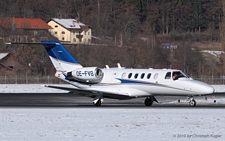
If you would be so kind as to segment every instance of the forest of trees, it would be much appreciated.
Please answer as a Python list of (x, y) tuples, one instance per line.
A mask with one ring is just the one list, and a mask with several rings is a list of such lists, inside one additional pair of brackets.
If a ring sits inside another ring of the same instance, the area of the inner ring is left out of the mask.
[[(42, 20), (47, 21), (51, 18), (75, 18), (83, 23), (90, 25), (93, 29), (93, 35), (101, 38), (106, 37), (111, 38), (100, 42), (111, 44), (108, 46), (88, 46), (68, 47), (81, 63), (86, 66), (95, 66), (104, 67), (106, 64), (114, 66), (119, 62), (125, 67), (162, 68), (174, 68), (181, 69), (190, 74), (195, 76), (206, 75), (223, 75), (223, 71), (218, 69), (220, 64), (216, 64), (202, 56), (198, 48), (194, 46), (194, 42), (202, 42), (206, 43), (213, 42), (220, 42), (222, 37), (222, 27), (223, 11), (222, 0), (47, 0), (5, 0), (0, 2), (0, 18), (11, 17), (41, 18)], [(19, 60), (29, 60), (33, 59), (34, 64), (38, 65), (33, 67), (37, 73), (45, 73), (44, 69), (48, 67), (49, 63), (45, 61), (37, 61), (45, 58), (38, 53), (40, 55), (27, 56), (25, 58), (20, 57), (26, 55), (20, 55)], [(175, 44), (179, 47), (175, 50), (163, 49), (165, 43)], [(38, 52), (33, 48), (27, 46), (27, 50), (31, 52)], [(112, 44), (117, 44), (119, 43), (127, 47), (115, 47)], [(14, 51), (4, 47), (0, 51)], [(0, 35), (4, 33), (0, 29)], [(42, 56), (42, 59), (34, 59)], [(141, 40), (143, 36), (146, 40)]]
[(222, 0), (47, 0), (8, 0), (6, 1), (0, 1), (0, 16), (3, 17), (28, 17), (26, 18), (38, 17), (46, 21), (53, 17), (70, 18), (75, 18), (79, 17), (81, 22), (90, 24), (94, 29), (96, 35), (106, 35), (114, 37), (121, 34), (118, 32), (123, 32), (130, 40), (135, 38), (135, 35), (140, 34), (148, 35), (153, 33), (158, 34), (168, 34), (171, 32), (201, 32), (209, 30), (216, 31), (221, 29), (222, 13)]

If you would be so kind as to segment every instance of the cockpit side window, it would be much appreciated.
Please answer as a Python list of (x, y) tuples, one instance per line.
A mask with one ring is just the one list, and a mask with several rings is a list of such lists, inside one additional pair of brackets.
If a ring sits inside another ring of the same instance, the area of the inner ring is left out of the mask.
[(167, 72), (165, 76), (165, 79), (171, 79), (171, 72)]
[(174, 71), (173, 74), (173, 80), (177, 80), (179, 78), (183, 77), (187, 78), (188, 77), (181, 72), (179, 71)]

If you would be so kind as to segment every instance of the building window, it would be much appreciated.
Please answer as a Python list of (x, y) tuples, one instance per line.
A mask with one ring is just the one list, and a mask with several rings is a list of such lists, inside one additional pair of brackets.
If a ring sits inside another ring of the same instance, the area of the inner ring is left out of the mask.
[(88, 34), (89, 35), (90, 35), (89, 31)]
[(62, 34), (65, 34), (64, 30), (63, 32), (62, 30)]
[(63, 36), (62, 38), (63, 42), (65, 38)]
[(57, 32), (54, 33), (57, 34)]
[(11, 72), (14, 68), (13, 67), (13, 66), (8, 66), (8, 69), (9, 67)]
[(73, 42), (76, 42), (76, 40), (77, 39), (73, 38)]
[(59, 25), (55, 25), (55, 28), (59, 27), (57, 26)]
[(73, 35), (75, 35), (75, 31), (73, 31)]
[(37, 35), (37, 31), (34, 31), (34, 35)]
[(86, 42), (86, 38), (85, 37), (84, 42)]

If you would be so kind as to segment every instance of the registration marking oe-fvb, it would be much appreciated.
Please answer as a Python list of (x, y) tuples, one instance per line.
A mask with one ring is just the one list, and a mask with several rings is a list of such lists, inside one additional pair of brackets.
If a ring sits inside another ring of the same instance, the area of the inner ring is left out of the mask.
[(76, 75), (79, 76), (94, 76), (94, 75), (93, 71), (76, 71)]

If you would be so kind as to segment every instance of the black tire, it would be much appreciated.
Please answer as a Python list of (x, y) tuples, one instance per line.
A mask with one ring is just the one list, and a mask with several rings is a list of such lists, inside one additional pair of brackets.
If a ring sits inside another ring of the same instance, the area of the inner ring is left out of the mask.
[(196, 106), (196, 102), (193, 98), (191, 101), (190, 99), (189, 105), (192, 107)]
[(153, 102), (151, 98), (146, 98), (145, 101), (145, 106), (151, 106)]

